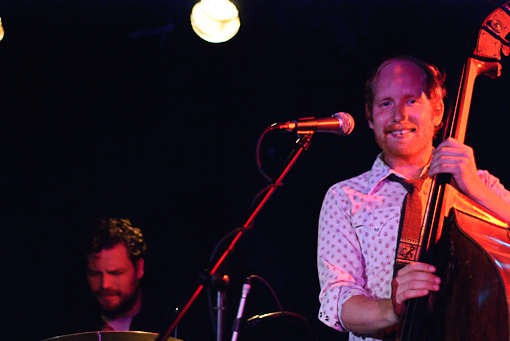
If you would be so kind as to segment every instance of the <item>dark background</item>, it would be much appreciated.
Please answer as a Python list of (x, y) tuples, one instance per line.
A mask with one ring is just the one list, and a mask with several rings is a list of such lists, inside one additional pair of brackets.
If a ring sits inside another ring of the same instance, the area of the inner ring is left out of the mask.
[[(242, 239), (229, 263), (230, 286), (227, 305), (230, 315), (235, 315), (243, 281), (248, 275), (260, 275), (271, 284), (285, 309), (303, 315), (322, 340), (346, 336), (331, 332), (317, 321), (319, 290), (315, 255), (317, 220), (323, 197), (329, 185), (368, 170), (379, 150), (363, 117), (364, 80), (383, 58), (409, 53), (429, 61), (448, 72), (448, 88), (455, 89), (455, 75), (461, 68), (470, 36), (502, 1), (464, 0), (279, 0), (238, 0), (242, 28), (232, 40), (218, 45), (205, 42), (193, 33), (188, 19), (195, 1), (181, 0), (1, 0), (0, 9), (6, 36), (0, 43), (0, 226), (2, 247), (1, 288), (2, 339), (35, 340), (60, 335), (67, 317), (75, 315), (88, 297), (81, 261), (80, 247), (86, 228), (101, 215), (128, 218), (144, 231), (149, 247), (146, 262), (145, 292), (160, 296), (170, 310), (183, 305), (196, 287), (198, 274), (205, 268), (215, 244), (223, 235), (246, 222), (253, 198), (267, 183), (257, 170), (254, 151), (258, 137), (269, 124), (305, 117), (327, 117), (341, 110), (352, 114), (357, 126), (351, 135), (316, 134), (311, 144), (258, 217), (253, 228)], [(488, 170), (510, 185), (508, 147), (510, 76), (506, 73), (508, 62), (503, 59), (503, 75), (495, 80), (480, 78), (476, 84), (466, 142), (474, 148), (479, 168)], [(263, 140), (261, 156), (265, 171), (274, 176), (294, 146), (295, 134), (272, 133)], [(187, 341), (215, 339), (204, 293), (179, 330)], [(247, 317), (279, 310), (263, 282), (254, 280), (245, 313)]]

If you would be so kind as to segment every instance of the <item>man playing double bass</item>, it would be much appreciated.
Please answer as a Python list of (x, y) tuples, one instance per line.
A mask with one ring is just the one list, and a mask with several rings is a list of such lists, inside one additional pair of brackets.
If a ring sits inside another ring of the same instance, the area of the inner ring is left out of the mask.
[(418, 202), (425, 206), (431, 182), (431, 177), (440, 173), (450, 173), (461, 192), (506, 221), (510, 221), (510, 193), (500, 184), (499, 180), (485, 171), (477, 170), (472, 149), (456, 140), (449, 138), (441, 143), (434, 149), (433, 140), (441, 124), (444, 111), (444, 76), (432, 65), (411, 57), (398, 57), (383, 62), (366, 84), (366, 116), (369, 126), (374, 132), (376, 142), (382, 150), (370, 170), (360, 175), (333, 185), (325, 196), (320, 214), (318, 234), (318, 270), (321, 288), (319, 320), (338, 331), (350, 332), (349, 340), (381, 340), (384, 329), (397, 325), (405, 310), (404, 302), (412, 298), (426, 296), (430, 292), (439, 290), (442, 281), (435, 275), (436, 267), (423, 263), (413, 262), (394, 272), (395, 256), (401, 228), (402, 207), (409, 189), (405, 184), (418, 181)]

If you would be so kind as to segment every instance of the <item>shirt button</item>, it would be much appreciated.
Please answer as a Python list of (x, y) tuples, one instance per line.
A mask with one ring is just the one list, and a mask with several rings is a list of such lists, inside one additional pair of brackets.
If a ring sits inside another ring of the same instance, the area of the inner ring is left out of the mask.
[(376, 232), (378, 232), (380, 228), (379, 227), (375, 227), (374, 230)]

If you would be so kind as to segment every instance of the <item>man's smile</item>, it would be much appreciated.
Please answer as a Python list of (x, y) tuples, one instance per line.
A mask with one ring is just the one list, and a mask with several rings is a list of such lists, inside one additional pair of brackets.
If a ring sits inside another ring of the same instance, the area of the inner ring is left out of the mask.
[(416, 132), (416, 128), (410, 126), (394, 125), (389, 127), (384, 130), (384, 133), (387, 134), (397, 137), (402, 137), (407, 134), (414, 133)]

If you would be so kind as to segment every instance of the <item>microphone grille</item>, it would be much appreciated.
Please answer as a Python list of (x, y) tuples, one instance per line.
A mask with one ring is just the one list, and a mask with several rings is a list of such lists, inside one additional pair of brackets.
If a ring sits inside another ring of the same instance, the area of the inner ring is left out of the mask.
[(348, 135), (353, 131), (355, 124), (353, 117), (349, 114), (344, 112), (340, 112), (333, 115), (333, 117), (337, 118), (340, 122), (340, 124), (338, 130), (336, 134), (343, 136)]

